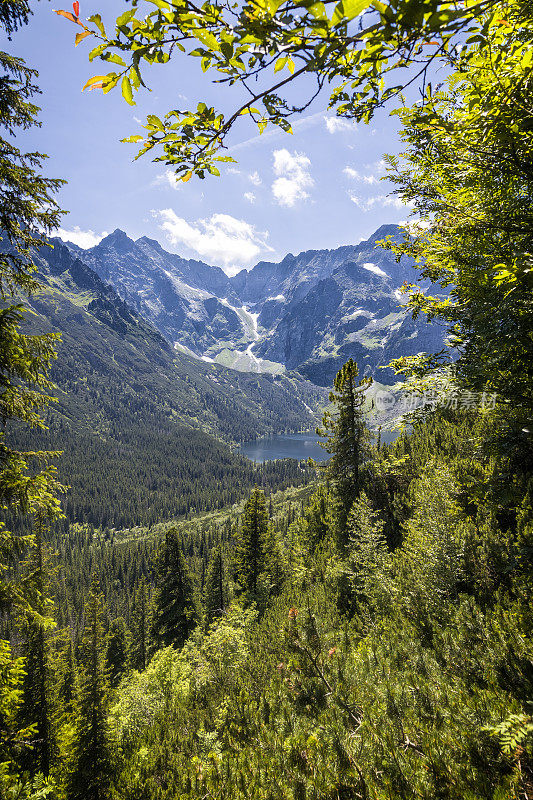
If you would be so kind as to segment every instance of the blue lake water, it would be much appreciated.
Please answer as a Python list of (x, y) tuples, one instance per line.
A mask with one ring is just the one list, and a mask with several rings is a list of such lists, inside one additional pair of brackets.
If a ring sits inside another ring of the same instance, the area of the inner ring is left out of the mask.
[(318, 438), (315, 433), (296, 433), (294, 434), (279, 434), (268, 437), (263, 437), (256, 440), (244, 442), (239, 446), (239, 452), (251, 460), (257, 463), (278, 459), (291, 458), (299, 460), (311, 458), (322, 462), (331, 456), (318, 445)]
[[(256, 463), (263, 463), (270, 460), (289, 458), (300, 460), (311, 458), (317, 461), (324, 461), (330, 458), (330, 454), (319, 446), (317, 434), (310, 433), (279, 434), (268, 437), (264, 437), (251, 441), (243, 442), (238, 449), (240, 453)], [(382, 431), (381, 440), (383, 444), (392, 442), (398, 435), (398, 431)]]

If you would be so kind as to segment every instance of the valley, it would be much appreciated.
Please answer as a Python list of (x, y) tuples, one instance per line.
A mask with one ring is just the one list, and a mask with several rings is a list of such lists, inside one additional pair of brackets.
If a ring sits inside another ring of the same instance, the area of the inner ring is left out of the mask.
[[(430, 1), (185, 3), (166, 0), (115, 0), (96, 9), (76, 0), (63, 9), (27, 0), (2, 0), (0, 11), (0, 533), (0, 800), (533, 800), (533, 359), (532, 174), (533, 14), (531, 3)], [(123, 229), (151, 234), (133, 239)]]

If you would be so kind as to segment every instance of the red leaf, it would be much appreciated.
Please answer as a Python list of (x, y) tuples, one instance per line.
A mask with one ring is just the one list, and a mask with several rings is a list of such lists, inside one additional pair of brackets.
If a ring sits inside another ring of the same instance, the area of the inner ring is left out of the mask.
[(79, 9), (80, 11), (79, 5), (79, 1), (78, 3), (77, 1), (73, 3), (73, 7), (74, 13), (76, 16), (77, 17), (79, 17)]

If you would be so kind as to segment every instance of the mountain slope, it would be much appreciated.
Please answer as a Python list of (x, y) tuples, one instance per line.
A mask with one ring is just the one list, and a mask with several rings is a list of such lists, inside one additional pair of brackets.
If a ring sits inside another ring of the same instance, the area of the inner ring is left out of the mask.
[(297, 370), (315, 383), (328, 386), (342, 362), (350, 357), (356, 359), (362, 369), (374, 373), (381, 381), (394, 380), (391, 372), (377, 372), (393, 358), (425, 350), (438, 350), (442, 345), (442, 330), (421, 320), (414, 322), (401, 306), (401, 285), (417, 280), (417, 273), (410, 261), (404, 258), (398, 263), (392, 253), (377, 246), (377, 241), (388, 236), (400, 236), (400, 228), (385, 224), (367, 241), (330, 250), (303, 252), (296, 256), (289, 254), (279, 263), (262, 261), (249, 271), (244, 270), (229, 279), (220, 268), (167, 253), (155, 240), (143, 238), (134, 242), (118, 229), (95, 247), (77, 254), (88, 264), (178, 349), (206, 361), (214, 361), (236, 369), (280, 374), (287, 370)]
[(28, 315), (28, 328), (34, 332), (61, 331), (62, 345), (51, 375), (58, 385), (56, 406), (49, 414), (50, 431), (40, 436), (17, 431), (16, 440), (20, 446), (47, 446), (66, 450), (59, 467), (65, 481), (73, 487), (66, 501), (67, 517), (105, 525), (123, 525), (152, 522), (189, 511), (221, 506), (233, 502), (258, 479), (276, 486), (301, 480), (303, 475), (294, 465), (270, 466), (260, 472), (220, 440), (230, 442), (272, 432), (311, 426), (315, 420), (308, 407), (323, 399), (324, 393), (297, 377), (287, 375), (279, 378), (235, 372), (180, 354), (67, 247), (57, 243), (53, 250), (45, 247), (35, 258), (45, 291), (30, 300), (33, 313)]

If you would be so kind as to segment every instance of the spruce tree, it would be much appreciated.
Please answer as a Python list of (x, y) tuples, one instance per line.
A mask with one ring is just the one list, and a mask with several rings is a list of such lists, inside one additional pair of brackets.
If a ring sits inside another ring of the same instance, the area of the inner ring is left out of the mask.
[(193, 585), (182, 550), (178, 529), (173, 528), (167, 531), (164, 544), (157, 557), (158, 588), (155, 603), (153, 626), (154, 637), (160, 645), (181, 648), (197, 623), (197, 611), (194, 600)]
[[(325, 411), (322, 422), (322, 428), (317, 428), (317, 434), (322, 437), (326, 437), (327, 441), (321, 444), (331, 456), (325, 468), (325, 474), (335, 489), (342, 506), (340, 528), (344, 531), (346, 517), (360, 488), (360, 469), (363, 462), (369, 454), (370, 431), (365, 423), (363, 415), (363, 405), (365, 401), (365, 394), (372, 382), (372, 378), (364, 378), (358, 381), (358, 366), (353, 360), (349, 359), (338, 372), (334, 380), (334, 390), (330, 393), (329, 398), (334, 407), (334, 412)], [(346, 538), (343, 532), (340, 538)]]
[(111, 770), (110, 736), (107, 721), (108, 699), (108, 685), (103, 651), (104, 636), (101, 618), (102, 610), (98, 583), (93, 579), (88, 600), (84, 610), (85, 626), (80, 651), (81, 673), (78, 717), (73, 749), (73, 768), (68, 780), (67, 793), (68, 800), (106, 800), (110, 796)]
[(265, 496), (263, 491), (255, 487), (245, 505), (241, 525), (236, 535), (235, 544), (235, 566), (236, 578), (242, 590), (257, 596), (258, 578), (265, 565), (265, 544), (268, 528), (268, 513)]
[(204, 600), (206, 619), (206, 625), (209, 626), (215, 619), (223, 614), (225, 606), (224, 575), (224, 566), (220, 544), (214, 548), (208, 567), (204, 592)]

